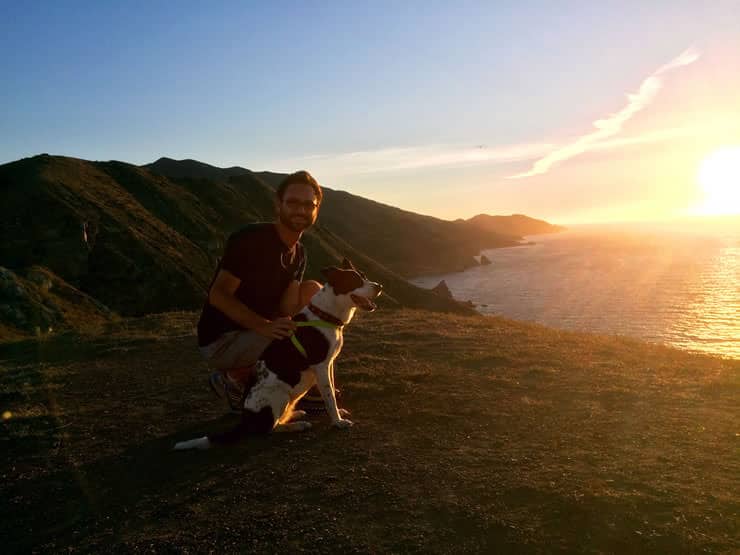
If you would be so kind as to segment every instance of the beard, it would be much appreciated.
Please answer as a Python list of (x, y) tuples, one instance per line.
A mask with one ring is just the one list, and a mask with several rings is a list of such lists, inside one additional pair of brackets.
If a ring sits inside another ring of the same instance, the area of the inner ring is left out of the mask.
[(283, 212), (282, 211), (279, 215), (280, 222), (289, 229), (297, 233), (303, 232), (311, 226), (314, 222), (312, 216), (307, 216), (289, 215)]

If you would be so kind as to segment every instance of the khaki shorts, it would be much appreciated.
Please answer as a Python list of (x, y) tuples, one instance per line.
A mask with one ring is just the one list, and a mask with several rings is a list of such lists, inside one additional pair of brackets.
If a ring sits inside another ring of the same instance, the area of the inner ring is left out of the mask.
[(255, 364), (272, 340), (251, 330), (238, 330), (223, 334), (220, 338), (208, 345), (198, 348), (211, 368), (219, 370), (251, 366)]

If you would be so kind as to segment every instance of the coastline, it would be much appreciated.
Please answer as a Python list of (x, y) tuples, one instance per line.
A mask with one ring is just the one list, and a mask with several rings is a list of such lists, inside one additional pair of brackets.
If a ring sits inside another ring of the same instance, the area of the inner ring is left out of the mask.
[[(740, 258), (734, 245), (740, 234), (715, 235), (685, 230), (679, 235), (649, 226), (628, 230), (612, 226), (576, 226), (565, 233), (526, 236), (522, 245), (535, 250), (523, 251), (517, 247), (483, 250), (494, 265), (469, 268), (462, 272), (436, 274), (413, 280), (414, 285), (431, 290), (443, 280), (454, 299), (462, 302), (471, 301), (474, 311), (487, 316), (498, 315), (518, 321), (537, 323), (551, 328), (630, 337), (655, 344), (671, 345), (686, 351), (712, 354), (733, 359), (740, 358), (737, 324), (733, 324), (732, 306), (740, 306), (740, 297), (730, 284), (740, 268)], [(726, 253), (719, 260), (716, 253)]]

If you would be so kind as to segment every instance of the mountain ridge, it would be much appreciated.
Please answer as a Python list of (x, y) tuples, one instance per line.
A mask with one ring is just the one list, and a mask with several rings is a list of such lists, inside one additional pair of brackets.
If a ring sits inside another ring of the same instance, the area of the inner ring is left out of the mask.
[[(227, 236), (249, 222), (273, 220), (274, 187), (283, 175), (270, 172), (255, 173), (237, 166), (224, 169), (192, 160), (159, 159), (154, 172), (149, 165), (139, 166), (119, 161), (89, 161), (76, 158), (44, 154), (0, 165), (0, 265), (19, 276), (8, 281), (34, 285), (25, 278), (29, 268), (41, 267), (69, 287), (125, 317), (175, 310), (196, 310), (201, 306)], [(410, 285), (406, 278), (417, 274), (463, 270), (477, 263), (473, 257), (483, 248), (520, 244), (518, 238), (417, 214), (340, 191), (327, 188), (318, 223), (303, 236), (309, 257), (306, 279), (320, 279), (320, 269), (347, 257), (385, 286), (384, 305), (469, 314), (471, 307)], [(0, 293), (0, 305), (13, 303), (11, 294)], [(40, 293), (31, 297), (50, 300)]]

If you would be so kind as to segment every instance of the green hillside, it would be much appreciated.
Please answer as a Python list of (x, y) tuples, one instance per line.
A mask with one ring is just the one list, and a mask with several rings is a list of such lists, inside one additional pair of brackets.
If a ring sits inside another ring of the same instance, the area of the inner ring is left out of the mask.
[[(120, 315), (128, 316), (182, 309), (197, 309), (201, 303), (228, 234), (250, 222), (272, 220), (274, 189), (249, 172), (214, 180), (201, 177), (169, 178), (137, 166), (116, 161), (92, 162), (65, 157), (43, 155), (0, 166), (0, 189), (4, 198), (0, 208), (0, 259), (11, 274), (22, 280), (29, 267), (43, 268), (60, 281)], [(377, 260), (372, 251), (383, 259), (384, 248), (365, 250), (323, 222), (304, 236), (309, 258), (307, 278), (320, 279), (320, 268), (339, 262), (345, 255), (386, 287), (382, 304), (467, 313), (472, 309), (413, 286), (400, 277), (397, 270)], [(13, 299), (0, 290), (0, 306), (5, 297), (10, 308), (0, 310), (0, 338), (9, 339), (48, 328), (77, 327), (78, 318), (54, 317), (54, 326), (40, 325), (32, 318), (19, 318), (14, 314)], [(32, 281), (26, 287), (33, 293), (28, 299), (45, 298)], [(26, 312), (45, 313), (42, 305)]]
[(0, 259), (10, 269), (19, 270), (32, 265), (44, 266), (70, 284), (121, 314), (139, 314), (198, 306), (213, 265), (205, 251), (189, 237), (179, 232), (157, 216), (166, 215), (195, 230), (207, 225), (207, 217), (197, 207), (196, 198), (186, 190), (135, 166), (118, 162), (98, 163), (71, 158), (43, 155), (0, 166), (0, 187), (4, 201), (0, 207)]
[[(10, 274), (8, 284), (24, 279), (30, 268), (40, 268), (84, 297), (101, 304), (108, 315), (134, 316), (173, 310), (191, 310), (200, 307), (228, 235), (250, 222), (274, 219), (274, 188), (285, 176), (274, 172), (253, 172), (242, 167), (220, 168), (194, 160), (161, 159), (144, 167), (117, 161), (97, 162), (45, 154), (0, 165), (0, 261)], [(411, 276), (461, 271), (478, 263), (474, 258), (482, 249), (520, 244), (520, 235), (550, 224), (524, 217), (497, 219), (496, 230), (464, 221), (453, 222), (413, 213), (327, 187), (317, 225), (304, 235), (309, 261), (306, 278), (321, 279), (320, 270), (347, 257), (385, 287), (381, 305), (470, 314), (472, 307), (415, 287), (405, 280)], [(24, 316), (16, 314), (12, 292), (0, 289), (0, 339), (11, 339), (49, 329), (80, 328), (81, 318), (64, 316), (70, 311), (56, 310), (54, 318), (40, 318), (48, 308), (27, 304), (44, 300), (55, 306), (32, 280), (28, 282)], [(91, 322), (99, 316), (91, 312)]]

